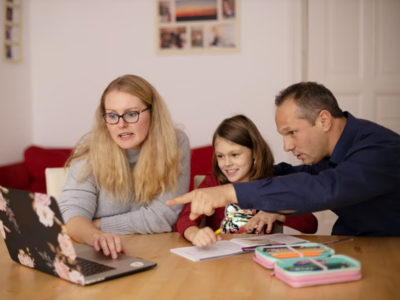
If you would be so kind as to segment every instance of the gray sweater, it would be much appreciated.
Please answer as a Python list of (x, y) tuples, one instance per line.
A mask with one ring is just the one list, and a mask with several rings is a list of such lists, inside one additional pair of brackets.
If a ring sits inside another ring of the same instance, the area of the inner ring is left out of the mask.
[[(140, 205), (133, 203), (124, 205), (119, 199), (111, 200), (106, 191), (96, 185), (93, 176), (89, 176), (84, 182), (80, 183), (77, 182), (79, 167), (83, 161), (74, 162), (70, 167), (67, 181), (62, 191), (59, 206), (65, 222), (76, 216), (81, 216), (91, 221), (96, 218), (101, 218), (101, 231), (119, 234), (146, 234), (166, 232), (171, 232), (173, 227), (176, 222), (183, 205), (178, 205), (170, 207), (165, 204), (166, 201), (175, 197), (179, 196), (188, 192), (190, 176), (190, 146), (188, 138), (182, 131), (176, 129), (178, 141), (183, 152), (183, 156), (181, 162), (182, 172), (179, 176), (177, 190), (173, 193), (167, 190), (161, 197), (157, 195), (150, 205)], [(126, 150), (126, 154), (131, 168), (134, 167), (139, 157), (140, 150)]]

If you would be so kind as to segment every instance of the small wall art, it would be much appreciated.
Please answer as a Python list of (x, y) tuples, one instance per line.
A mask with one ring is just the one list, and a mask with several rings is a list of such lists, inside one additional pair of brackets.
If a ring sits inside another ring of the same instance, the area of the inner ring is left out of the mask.
[(156, 53), (161, 54), (196, 53), (229, 52), (239, 52), (239, 5), (240, 0), (155, 0), (156, 10)]
[(21, 21), (22, 17), (21, 4), (21, 0), (4, 0), (4, 13), (3, 40), (3, 47), (4, 59), (9, 62), (13, 62), (15, 63), (21, 61), (21, 31), (22, 25)]

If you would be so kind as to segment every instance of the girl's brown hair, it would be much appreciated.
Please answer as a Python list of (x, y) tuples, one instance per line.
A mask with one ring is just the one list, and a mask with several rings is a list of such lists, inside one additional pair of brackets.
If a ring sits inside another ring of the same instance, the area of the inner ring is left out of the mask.
[[(66, 163), (67, 167), (72, 161), (84, 160), (79, 180), (82, 181), (92, 174), (98, 187), (104, 188), (112, 198), (124, 203), (129, 203), (133, 201), (139, 204), (150, 204), (157, 193), (164, 193), (167, 189), (173, 191), (177, 188), (178, 175), (182, 172), (180, 163), (182, 152), (179, 146), (176, 133), (170, 115), (162, 98), (155, 88), (143, 78), (133, 75), (126, 75), (113, 80), (104, 91), (97, 109), (94, 127), (91, 133), (83, 137), (75, 148), (71, 156)], [(141, 147), (140, 156), (134, 168), (130, 168), (125, 154), (125, 150), (121, 148), (113, 141), (102, 115), (105, 111), (105, 98), (113, 90), (124, 92), (135, 96), (142, 100), (147, 106), (152, 106), (151, 112), (151, 123), (149, 132)], [(131, 198), (134, 192), (134, 199)]]
[[(229, 141), (246, 147), (252, 150), (252, 155), (255, 162), (254, 163), (250, 171), (250, 181), (266, 178), (273, 174), (273, 166), (274, 160), (272, 152), (266, 142), (261, 135), (255, 124), (250, 119), (243, 115), (238, 115), (226, 119), (219, 125), (214, 134), (212, 143), (214, 148), (217, 137), (219, 137)], [(230, 183), (229, 181), (219, 168), (217, 159), (214, 153), (212, 165), (213, 165), (213, 171), (218, 181), (222, 184)]]

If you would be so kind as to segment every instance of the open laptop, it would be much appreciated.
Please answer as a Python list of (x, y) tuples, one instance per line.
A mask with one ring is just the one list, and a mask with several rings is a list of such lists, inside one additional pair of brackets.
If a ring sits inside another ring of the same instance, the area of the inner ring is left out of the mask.
[(82, 244), (73, 244), (67, 233), (57, 202), (54, 198), (44, 194), (34, 193), (0, 186), (0, 234), (4, 239), (12, 260), (23, 265), (78, 284), (87, 285), (146, 270), (155, 267), (157, 263), (139, 258), (122, 254), (118, 254), (118, 259), (112, 259), (101, 252), (97, 252), (90, 246)]

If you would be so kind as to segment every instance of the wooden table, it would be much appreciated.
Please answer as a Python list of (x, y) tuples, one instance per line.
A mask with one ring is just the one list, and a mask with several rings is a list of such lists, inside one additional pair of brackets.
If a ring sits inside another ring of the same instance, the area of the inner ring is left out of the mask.
[[(0, 241), (0, 300), (34, 299), (105, 299), (109, 300), (130, 299), (158, 299), (169, 300), (186, 299), (190, 300), (203, 299), (255, 299), (364, 299), (400, 299), (400, 237), (357, 237), (352, 241), (328, 245), (338, 253), (350, 256), (361, 262), (363, 277), (360, 281), (311, 287), (292, 288), (275, 277), (270, 277), (270, 271), (253, 262), (251, 253), (201, 262), (193, 262), (170, 252), (171, 248), (191, 245), (176, 233), (122, 236), (123, 240), (131, 255), (140, 257), (157, 262), (158, 266), (154, 269), (89, 286), (83, 287), (20, 265), (10, 260), (4, 241)], [(312, 242), (324, 242), (345, 237), (333, 236), (310, 236), (300, 236)], [(247, 235), (222, 235), (225, 240), (235, 237), (243, 237)]]

